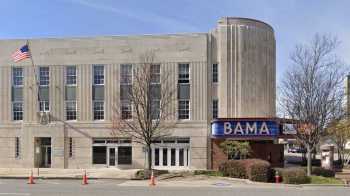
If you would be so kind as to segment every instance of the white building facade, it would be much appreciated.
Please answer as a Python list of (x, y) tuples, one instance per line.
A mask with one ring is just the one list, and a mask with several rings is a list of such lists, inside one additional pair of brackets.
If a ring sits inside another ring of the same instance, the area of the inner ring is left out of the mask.
[(0, 40), (0, 155), (0, 167), (12, 167), (93, 168), (98, 167), (143, 168), (146, 160), (143, 146), (136, 143), (130, 138), (111, 134), (113, 115), (113, 107), (117, 102), (126, 116), (133, 108), (124, 102), (121, 93), (123, 85), (129, 85), (127, 77), (132, 78), (132, 67), (140, 62), (140, 55), (150, 50), (155, 52), (156, 75), (166, 71), (173, 73), (170, 78), (178, 90), (177, 100), (173, 107), (175, 126), (171, 131), (171, 136), (154, 142), (152, 152), (154, 168), (165, 169), (204, 169), (211, 168), (211, 121), (216, 118), (264, 118), (275, 117), (275, 41), (273, 28), (264, 22), (251, 19), (226, 17), (219, 20), (216, 28), (208, 33), (196, 33), (165, 35), (113, 36), (82, 38), (67, 38), (33, 39), (29, 40), (34, 67), (29, 59), (14, 64), (10, 55), (17, 49), (25, 44), (27, 40)]

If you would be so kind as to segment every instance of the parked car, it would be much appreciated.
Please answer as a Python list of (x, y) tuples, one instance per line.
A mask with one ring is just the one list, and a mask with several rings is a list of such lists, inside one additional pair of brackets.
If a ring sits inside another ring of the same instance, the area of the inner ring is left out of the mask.
[(305, 148), (297, 147), (292, 147), (288, 149), (288, 153), (306, 153), (306, 149)]

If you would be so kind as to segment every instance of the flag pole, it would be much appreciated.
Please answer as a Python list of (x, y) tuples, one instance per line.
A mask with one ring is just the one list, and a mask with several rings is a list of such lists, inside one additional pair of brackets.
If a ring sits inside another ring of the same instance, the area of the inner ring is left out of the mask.
[[(28, 48), (28, 50), (30, 54), (31, 63), (33, 71), (34, 81), (35, 79), (35, 85), (36, 89), (34, 89), (34, 91), (37, 90), (37, 100), (40, 105), (40, 96), (39, 85), (36, 72), (36, 68), (34, 62), (32, 52), (30, 46), (29, 39), (27, 39), (26, 42), (26, 44)], [(39, 166), (38, 164), (37, 171), (37, 175), (39, 178), (40, 172)], [(38, 108), (41, 106), (37, 107), (37, 111), (38, 109)], [(36, 151), (35, 153), (37, 153)]]

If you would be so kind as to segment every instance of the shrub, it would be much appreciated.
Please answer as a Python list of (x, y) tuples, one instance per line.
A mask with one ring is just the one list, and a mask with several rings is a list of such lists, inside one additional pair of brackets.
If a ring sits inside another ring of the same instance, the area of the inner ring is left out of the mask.
[(249, 180), (253, 181), (264, 182), (268, 182), (269, 179), (270, 163), (266, 161), (258, 159), (246, 159), (248, 160), (243, 160), (246, 170), (246, 175)]
[(223, 175), (226, 176), (234, 178), (243, 178), (243, 179), (247, 177), (246, 175), (246, 171), (243, 162), (240, 160), (230, 160), (223, 163), (219, 166), (219, 171), (222, 172)]
[(280, 176), (282, 176), (283, 183), (288, 184), (305, 184), (310, 183), (310, 179), (307, 175), (306, 171), (304, 169), (300, 168), (290, 168), (286, 169), (278, 168), (274, 169), (279, 173)]
[(320, 167), (313, 167), (312, 170), (312, 174), (317, 176), (330, 177), (334, 177), (335, 175), (335, 171), (327, 169)]
[(223, 163), (219, 166), (219, 170), (224, 176), (228, 176), (234, 178), (240, 178), (244, 179), (248, 178), (248, 179), (253, 181), (268, 182), (269, 178), (270, 164), (266, 161), (258, 159), (247, 159), (243, 160), (230, 160)]

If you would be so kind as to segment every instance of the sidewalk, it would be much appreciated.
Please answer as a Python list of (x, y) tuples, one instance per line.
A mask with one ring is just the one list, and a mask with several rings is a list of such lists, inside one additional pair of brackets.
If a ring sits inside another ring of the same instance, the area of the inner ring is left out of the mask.
[[(100, 168), (96, 169), (86, 169), (86, 171), (88, 178), (109, 179), (133, 179), (137, 170), (138, 169), (122, 170), (115, 168)], [(83, 169), (68, 169), (46, 168), (39, 168), (39, 178), (64, 179), (81, 179), (84, 171)], [(0, 168), (0, 178), (28, 178), (32, 169), (34, 177), (38, 177), (38, 168), (29, 169), (31, 168)]]

